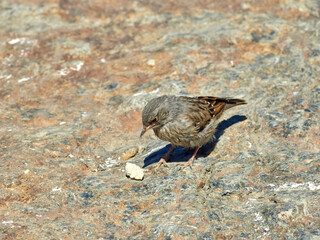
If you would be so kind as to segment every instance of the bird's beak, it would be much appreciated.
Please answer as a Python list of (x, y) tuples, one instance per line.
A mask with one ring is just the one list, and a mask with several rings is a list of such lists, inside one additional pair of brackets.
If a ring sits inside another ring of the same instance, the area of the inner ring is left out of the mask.
[(141, 132), (140, 137), (142, 137), (147, 131), (155, 126), (155, 124), (152, 124), (147, 127), (144, 126)]

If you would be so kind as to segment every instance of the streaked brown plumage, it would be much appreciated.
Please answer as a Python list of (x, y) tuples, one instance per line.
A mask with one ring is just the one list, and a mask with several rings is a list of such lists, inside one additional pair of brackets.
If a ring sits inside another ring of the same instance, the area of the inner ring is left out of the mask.
[(227, 98), (209, 97), (191, 97), (181, 96), (165, 95), (160, 97), (152, 99), (144, 108), (142, 114), (143, 129), (140, 136), (141, 136), (148, 130), (152, 128), (157, 137), (165, 141), (171, 142), (172, 146), (165, 156), (159, 162), (158, 166), (166, 162), (168, 154), (177, 146), (190, 147), (197, 147), (193, 155), (185, 165), (189, 165), (192, 163), (199, 148), (211, 139), (215, 131), (218, 121), (217, 121), (222, 115), (224, 111), (238, 105), (246, 104), (246, 100)]

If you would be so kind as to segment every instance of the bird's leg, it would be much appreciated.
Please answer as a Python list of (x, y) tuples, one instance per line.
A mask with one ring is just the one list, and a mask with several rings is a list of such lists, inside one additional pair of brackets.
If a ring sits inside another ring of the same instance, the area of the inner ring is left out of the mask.
[(167, 162), (167, 158), (171, 151), (175, 148), (176, 148), (176, 146), (172, 144), (171, 147), (166, 154), (162, 157), (158, 163), (155, 168), (157, 169), (158, 168), (163, 164), (166, 164)]
[(194, 153), (190, 159), (189, 158), (188, 162), (187, 162), (183, 165), (186, 167), (191, 165), (194, 160), (195, 157), (200, 147), (198, 145)]

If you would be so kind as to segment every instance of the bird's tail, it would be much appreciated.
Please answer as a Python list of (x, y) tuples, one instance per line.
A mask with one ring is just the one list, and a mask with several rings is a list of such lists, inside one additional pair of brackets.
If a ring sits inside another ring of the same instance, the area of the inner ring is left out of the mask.
[(245, 100), (239, 99), (226, 98), (224, 99), (226, 103), (226, 104), (224, 109), (226, 110), (238, 105), (247, 104), (247, 102)]

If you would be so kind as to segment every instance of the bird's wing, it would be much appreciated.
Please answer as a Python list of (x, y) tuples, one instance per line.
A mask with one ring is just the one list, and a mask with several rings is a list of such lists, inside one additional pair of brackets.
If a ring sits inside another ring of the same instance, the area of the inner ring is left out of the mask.
[(188, 102), (188, 106), (187, 117), (188, 118), (194, 123), (195, 131), (197, 132), (201, 132), (211, 121), (213, 119), (220, 116), (226, 103), (221, 98), (211, 97), (184, 97), (184, 101)]
[(221, 98), (209, 96), (201, 96), (196, 98), (200, 101), (201, 101), (205, 102), (211, 114), (211, 117), (215, 117), (219, 116), (223, 112), (224, 108), (228, 103), (228, 99), (224, 98)]
[(202, 131), (208, 125), (212, 122), (220, 118), (224, 111), (237, 105), (246, 104), (246, 101), (241, 99), (225, 98), (221, 98), (210, 96), (190, 97), (186, 97), (184, 96), (179, 98), (181, 101), (187, 103), (183, 105), (188, 109), (184, 112), (187, 118), (193, 123), (193, 127), (194, 133), (198, 133)]

